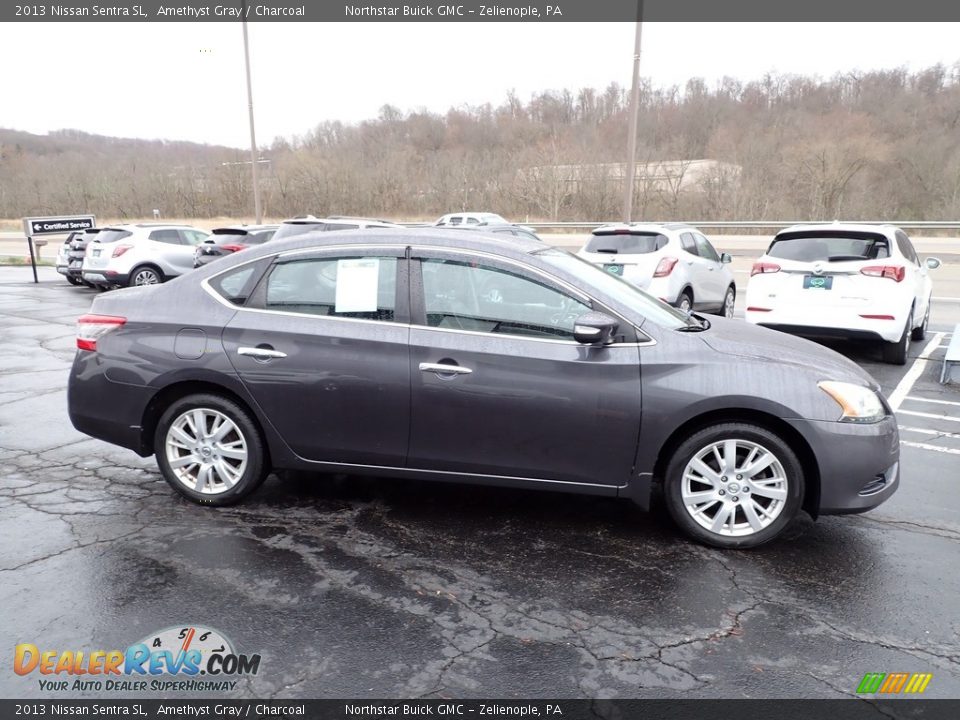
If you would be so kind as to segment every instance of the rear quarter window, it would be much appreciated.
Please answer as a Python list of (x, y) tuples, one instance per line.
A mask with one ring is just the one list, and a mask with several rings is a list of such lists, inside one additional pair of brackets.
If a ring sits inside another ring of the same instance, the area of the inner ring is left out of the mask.
[(256, 277), (260, 273), (256, 273), (257, 268), (262, 266), (258, 263), (250, 263), (216, 276), (209, 281), (210, 287), (219, 295), (233, 304), (243, 306), (254, 286)]

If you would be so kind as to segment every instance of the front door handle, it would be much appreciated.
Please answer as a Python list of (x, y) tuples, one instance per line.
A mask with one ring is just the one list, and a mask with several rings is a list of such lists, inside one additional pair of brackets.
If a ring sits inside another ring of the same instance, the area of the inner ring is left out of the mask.
[(468, 368), (456, 365), (441, 363), (419, 363), (419, 369), (423, 372), (433, 372), (439, 374), (445, 374), (462, 375), (471, 374), (472, 370)]
[(238, 355), (254, 357), (254, 359), (263, 360), (288, 357), (286, 353), (265, 347), (239, 347), (237, 350)]

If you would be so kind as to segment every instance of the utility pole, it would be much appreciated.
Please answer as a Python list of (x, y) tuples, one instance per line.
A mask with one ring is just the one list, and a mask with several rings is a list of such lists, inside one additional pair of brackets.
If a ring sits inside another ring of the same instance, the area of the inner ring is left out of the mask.
[(243, 19), (242, 23), (248, 103), (251, 151), (251, 164), (256, 224), (262, 224), (262, 214), (260, 196), (258, 166), (258, 154), (255, 134), (254, 111), (250, 65), (248, 37), (246, 15), (246, 0), (242, 4)]
[(633, 62), (633, 72), (630, 107), (628, 144), (627, 149), (626, 176), (624, 192), (624, 203), (623, 218), (625, 223), (631, 222), (632, 218), (634, 192), (635, 188), (637, 131), (639, 103), (639, 93), (643, 0), (638, 0), (637, 18)]

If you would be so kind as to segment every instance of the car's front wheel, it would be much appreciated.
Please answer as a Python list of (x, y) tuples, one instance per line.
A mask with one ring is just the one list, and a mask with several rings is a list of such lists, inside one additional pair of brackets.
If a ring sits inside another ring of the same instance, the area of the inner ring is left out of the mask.
[(751, 548), (770, 541), (782, 532), (799, 511), (803, 500), (805, 481), (803, 469), (795, 453), (785, 441), (766, 428), (747, 423), (729, 422), (711, 426), (695, 433), (676, 449), (667, 467), (664, 488), (668, 510), (679, 527), (696, 540), (720, 548)]
[(925, 340), (929, 323), (931, 298), (928, 298), (927, 307), (922, 324), (918, 327), (912, 330), (911, 339), (912, 341), (919, 342)]
[(248, 413), (232, 400), (210, 394), (198, 394), (185, 397), (171, 404), (159, 419), (154, 438), (154, 445), (159, 469), (169, 484), (183, 496), (199, 504), (227, 505), (237, 502), (255, 490), (262, 482), (267, 472), (265, 447), (258, 428)]
[(736, 294), (735, 287), (731, 285), (727, 290), (724, 297), (723, 303), (717, 314), (729, 319), (734, 317)]

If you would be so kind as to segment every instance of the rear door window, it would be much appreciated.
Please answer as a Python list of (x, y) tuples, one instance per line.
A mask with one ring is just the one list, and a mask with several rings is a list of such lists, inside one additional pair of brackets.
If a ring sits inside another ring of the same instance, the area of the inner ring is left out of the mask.
[(179, 231), (175, 229), (163, 229), (161, 230), (154, 230), (150, 232), (149, 237), (150, 240), (163, 243), (177, 245), (181, 245), (181, 237)]
[(357, 257), (313, 258), (283, 262), (276, 265), (267, 279), (263, 305), (264, 309), (324, 316), (393, 322), (395, 318), (397, 257)]
[(719, 262), (720, 259), (718, 254), (715, 249), (706, 237), (699, 233), (693, 233), (698, 253), (700, 256), (712, 261)]
[(699, 254), (696, 241), (692, 233), (688, 232), (685, 232), (680, 235), (682, 249), (692, 255), (698, 256)]

